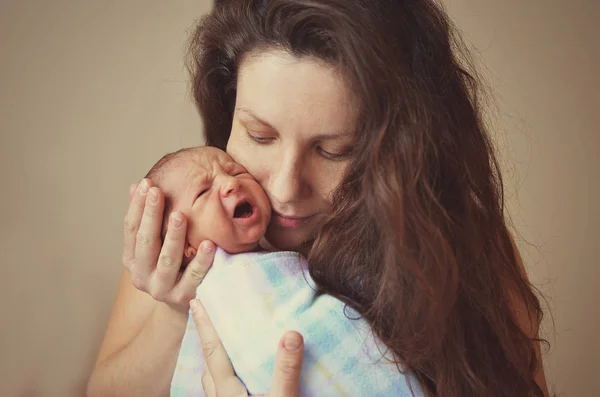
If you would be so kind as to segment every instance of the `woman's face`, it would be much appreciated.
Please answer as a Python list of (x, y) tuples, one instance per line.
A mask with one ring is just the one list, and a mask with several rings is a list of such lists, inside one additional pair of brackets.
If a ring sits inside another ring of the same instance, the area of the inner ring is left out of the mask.
[(273, 210), (272, 218), (266, 234), (267, 240), (278, 249), (299, 251), (306, 254), (308, 248), (304, 243), (311, 241), (325, 221), (325, 217), (331, 210), (332, 194), (340, 182), (351, 157), (357, 118), (355, 97), (335, 69), (310, 58), (297, 58), (285, 52), (269, 51), (247, 56), (239, 67), (236, 103), (231, 133), (226, 151), (256, 178), (266, 192)]

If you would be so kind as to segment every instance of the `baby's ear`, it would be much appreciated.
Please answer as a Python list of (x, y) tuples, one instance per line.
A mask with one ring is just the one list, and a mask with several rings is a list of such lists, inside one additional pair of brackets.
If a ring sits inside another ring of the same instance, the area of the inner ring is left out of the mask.
[(188, 243), (186, 241), (186, 244), (184, 250), (184, 255), (186, 258), (191, 260), (192, 259), (196, 256), (197, 250), (197, 249), (192, 246)]

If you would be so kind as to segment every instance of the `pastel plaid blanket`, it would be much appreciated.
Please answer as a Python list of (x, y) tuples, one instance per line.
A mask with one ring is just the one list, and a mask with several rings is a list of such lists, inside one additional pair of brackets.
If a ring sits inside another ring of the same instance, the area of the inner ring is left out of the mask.
[[(423, 395), (416, 379), (408, 373), (402, 374), (395, 365), (381, 355), (386, 348), (374, 338), (367, 323), (357, 313), (332, 296), (316, 294), (314, 283), (307, 272), (307, 263), (297, 253), (283, 252), (249, 253), (230, 255), (218, 248), (213, 265), (196, 293), (205, 307), (221, 339), (237, 375), (246, 386), (250, 395), (266, 394), (270, 388), (278, 342), (286, 330), (296, 330), (304, 336), (305, 351), (301, 379), (301, 396), (342, 396), (405, 397)], [(171, 385), (171, 397), (205, 396), (200, 382), (204, 364), (200, 338), (190, 315)]]

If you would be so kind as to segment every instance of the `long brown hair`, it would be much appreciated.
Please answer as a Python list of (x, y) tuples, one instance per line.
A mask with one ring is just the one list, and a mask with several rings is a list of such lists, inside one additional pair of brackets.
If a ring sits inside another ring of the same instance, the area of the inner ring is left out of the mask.
[(309, 256), (311, 274), (323, 292), (335, 295), (359, 311), (370, 323), (374, 332), (393, 353), (400, 367), (415, 373), (427, 395), (445, 397), (486, 396), (543, 396), (533, 376), (538, 366), (532, 338), (520, 327), (514, 308), (515, 295), (535, 317), (531, 320), (538, 325), (543, 315), (537, 298), (521, 270), (504, 218), (504, 199), (499, 168), (482, 118), (478, 94), (478, 81), (471, 69), (462, 44), (447, 16), (435, 0), (226, 0), (200, 21), (190, 41), (188, 64), (191, 72), (194, 96), (203, 120), (207, 143), (225, 150), (232, 123), (238, 67), (243, 57), (250, 52), (272, 49), (284, 50), (298, 57), (317, 58), (340, 70), (362, 105), (353, 159), (334, 199), (334, 213), (316, 238)]

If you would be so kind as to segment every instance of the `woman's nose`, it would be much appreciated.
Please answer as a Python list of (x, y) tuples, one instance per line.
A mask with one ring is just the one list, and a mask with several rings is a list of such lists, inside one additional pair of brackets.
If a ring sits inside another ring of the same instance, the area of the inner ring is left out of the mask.
[(304, 183), (301, 171), (302, 167), (298, 160), (291, 157), (289, 157), (272, 168), (270, 175), (269, 191), (272, 198), (279, 203), (283, 204), (301, 200), (307, 196), (309, 189), (308, 185)]
[(222, 177), (224, 178), (222, 182), (221, 189), (221, 194), (223, 197), (227, 197), (229, 195), (238, 191), (240, 186), (240, 182), (237, 178), (230, 176), (226, 176), (228, 177)]

